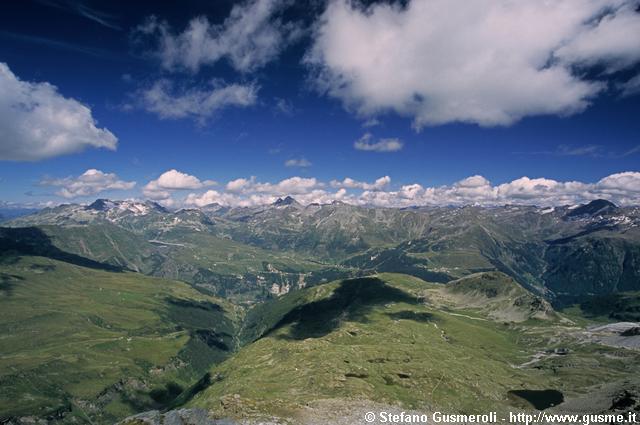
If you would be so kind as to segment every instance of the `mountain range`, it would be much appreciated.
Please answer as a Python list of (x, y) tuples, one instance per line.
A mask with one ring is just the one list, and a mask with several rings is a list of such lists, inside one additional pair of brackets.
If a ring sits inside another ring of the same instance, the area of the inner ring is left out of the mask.
[(151, 275), (183, 280), (213, 294), (239, 297), (249, 301), (341, 277), (351, 277), (370, 272), (402, 272), (432, 281), (444, 282), (480, 271), (500, 270), (529, 288), (555, 302), (569, 302), (580, 296), (640, 289), (640, 207), (618, 207), (606, 200), (595, 200), (585, 205), (544, 208), (530, 206), (476, 207), (426, 207), (402, 209), (363, 207), (342, 203), (301, 205), (288, 196), (268, 206), (228, 208), (215, 204), (198, 209), (168, 210), (153, 202), (112, 201), (100, 199), (89, 205), (63, 205), (5, 222), (5, 227), (39, 227), (60, 249), (95, 260)]
[(50, 423), (94, 423), (159, 424), (174, 421), (203, 424), (228, 423), (362, 423), (362, 414), (373, 409), (466, 412), (525, 410), (580, 411), (584, 399), (595, 400), (601, 412), (622, 411), (640, 407), (640, 369), (640, 210), (597, 199), (585, 205), (552, 207), (537, 206), (380, 208), (339, 203), (302, 205), (290, 196), (265, 206), (231, 208), (215, 204), (196, 209), (171, 210), (152, 202), (97, 200), (89, 205), (65, 204), (5, 221), (0, 228), (0, 339), (0, 416), (3, 424)]

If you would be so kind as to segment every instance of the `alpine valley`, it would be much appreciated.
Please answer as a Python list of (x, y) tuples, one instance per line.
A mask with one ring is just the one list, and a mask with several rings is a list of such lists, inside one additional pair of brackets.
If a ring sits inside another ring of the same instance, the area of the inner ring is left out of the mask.
[(534, 411), (596, 413), (640, 411), (640, 207), (619, 207), (603, 199), (585, 204), (545, 208), (533, 206), (377, 208), (340, 203), (303, 205), (288, 196), (264, 207), (229, 207), (213, 204), (197, 209), (169, 210), (153, 202), (97, 200), (89, 205), (65, 204), (3, 221), (0, 232), (0, 424), (122, 423), (127, 424), (361, 424), (366, 412), (467, 413)]

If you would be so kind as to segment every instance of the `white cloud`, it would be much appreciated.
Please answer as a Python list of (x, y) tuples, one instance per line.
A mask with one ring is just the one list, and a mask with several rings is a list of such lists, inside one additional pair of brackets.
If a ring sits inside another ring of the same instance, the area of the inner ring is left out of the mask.
[(400, 190), (398, 194), (399, 197), (405, 199), (409, 200), (413, 200), (418, 198), (420, 194), (424, 192), (424, 188), (419, 184), (415, 183), (408, 185), (403, 185)]
[(185, 69), (196, 72), (204, 65), (212, 65), (223, 59), (227, 59), (234, 68), (241, 72), (248, 72), (259, 68), (276, 58), (283, 49), (300, 35), (301, 31), (296, 24), (284, 22), (278, 15), (287, 3), (281, 0), (253, 0), (234, 6), (228, 18), (221, 25), (211, 24), (205, 16), (196, 17), (190, 21), (183, 33), (174, 34), (168, 24), (153, 17), (149, 18), (144, 24), (138, 27), (136, 32), (138, 36), (151, 37), (157, 44), (155, 55), (160, 59), (163, 67), (170, 70)]
[(601, 198), (610, 200), (620, 205), (640, 205), (640, 172), (629, 171), (610, 175), (594, 183), (575, 181), (558, 181), (546, 178), (530, 178), (526, 176), (494, 186), (486, 177), (478, 175), (471, 176), (449, 185), (435, 186), (426, 186), (416, 183), (403, 185), (398, 189), (392, 188), (390, 176), (384, 176), (370, 183), (347, 178), (341, 181), (334, 180), (326, 184), (314, 178), (293, 177), (275, 183), (259, 182), (255, 177), (232, 180), (227, 183), (224, 190), (210, 190), (200, 193), (189, 193), (182, 203), (186, 206), (199, 207), (213, 203), (233, 207), (246, 207), (270, 204), (279, 198), (291, 196), (304, 205), (315, 203), (323, 204), (340, 201), (356, 205), (371, 205), (383, 207), (438, 206), (475, 204), (488, 206), (509, 204), (546, 206), (551, 205), (571, 205)]
[(474, 175), (466, 178), (456, 183), (456, 186), (462, 188), (469, 188), (474, 189), (480, 187), (484, 187), (490, 185), (490, 183), (487, 179), (482, 176), (478, 175)]
[(640, 61), (640, 49), (638, 41), (640, 37), (640, 14), (635, 11), (638, 5), (636, 1), (611, 1), (607, 2), (615, 9), (600, 19), (596, 19), (583, 23), (577, 34), (558, 50), (555, 55), (562, 60), (569, 64), (588, 65), (604, 64), (609, 72), (613, 72), (629, 67)]
[(635, 193), (640, 194), (640, 173), (636, 172), (623, 172), (619, 173), (613, 174), (602, 179), (596, 184), (597, 188), (602, 191), (617, 190), (627, 192), (632, 194)]
[(527, 177), (522, 177), (509, 183), (503, 184), (498, 186), (497, 191), (498, 196), (502, 198), (511, 200), (513, 202), (524, 202), (532, 200), (545, 200), (550, 196), (555, 196), (563, 194), (567, 192), (564, 186), (572, 183), (560, 183), (554, 180), (543, 178), (537, 178), (531, 179)]
[(406, 6), (378, 3), (366, 8), (348, 0), (331, 0), (315, 31), (313, 44), (305, 59), (312, 68), (317, 88), (342, 101), (346, 107), (365, 117), (391, 111), (413, 118), (415, 127), (456, 122), (476, 123), (485, 126), (508, 125), (524, 117), (543, 114), (566, 115), (583, 111), (591, 100), (605, 88), (604, 82), (589, 80), (586, 73), (575, 72), (575, 66), (599, 64), (611, 71), (622, 69), (640, 60), (640, 15), (634, 11), (635, 0), (560, 0), (552, 1), (524, 0), (518, 1), (410, 0)]
[(391, 180), (390, 176), (384, 176), (377, 179), (373, 183), (369, 183), (355, 180), (351, 178), (347, 177), (341, 181), (334, 180), (330, 182), (330, 186), (337, 188), (345, 188), (354, 189), (371, 190), (375, 191), (384, 189), (386, 187), (390, 184)]
[(248, 179), (244, 178), (240, 178), (229, 181), (226, 185), (226, 191), (233, 193), (244, 194), (244, 195), (253, 193), (266, 194), (276, 197), (284, 195), (302, 194), (323, 186), (316, 178), (304, 178), (295, 176), (281, 181), (277, 183), (266, 183), (258, 182), (254, 176)]
[(399, 139), (395, 138), (390, 138), (380, 139), (376, 142), (371, 142), (372, 136), (370, 133), (365, 133), (361, 138), (354, 142), (354, 148), (358, 150), (366, 151), (379, 152), (395, 152), (401, 150), (403, 146), (403, 144)]
[(251, 179), (239, 178), (228, 182), (226, 186), (227, 191), (234, 192), (238, 192), (248, 187), (254, 183), (255, 179), (254, 177), (249, 178)]
[(232, 193), (219, 192), (215, 190), (209, 190), (201, 194), (192, 193), (187, 196), (184, 202), (185, 206), (200, 207), (212, 204), (217, 204), (225, 206), (240, 207), (246, 207), (271, 204), (277, 200), (278, 196), (267, 194), (249, 194), (245, 196)]
[(179, 190), (193, 190), (218, 184), (214, 181), (210, 180), (201, 181), (197, 177), (172, 169), (161, 174), (158, 178), (147, 183), (143, 189), (143, 193), (145, 197), (156, 200), (166, 200), (170, 198), (172, 191)]
[(157, 115), (162, 119), (169, 119), (192, 118), (202, 122), (216, 114), (220, 110), (227, 107), (247, 107), (256, 104), (258, 87), (254, 85), (233, 84), (225, 85), (214, 83), (208, 88), (182, 88), (176, 89), (168, 79), (160, 79), (148, 88), (139, 91), (136, 95), (139, 106), (148, 111)]
[(22, 81), (12, 73), (7, 64), (0, 62), (0, 160), (27, 161), (34, 161), (61, 155), (78, 152), (88, 147), (103, 148), (116, 150), (117, 138), (107, 129), (98, 128), (89, 108), (76, 100), (62, 96), (54, 85), (47, 83), (34, 83)]
[(312, 164), (311, 162), (304, 158), (296, 158), (292, 159), (286, 160), (284, 165), (287, 167), (291, 167), (306, 168), (311, 166)]
[(330, 196), (323, 188), (325, 185), (314, 178), (306, 178), (295, 176), (276, 183), (268, 183), (258, 182), (255, 177), (247, 178), (240, 178), (230, 181), (226, 184), (224, 192), (210, 190), (200, 194), (192, 193), (187, 196), (184, 203), (189, 206), (202, 206), (214, 203), (227, 206), (251, 206), (269, 204), (275, 202), (279, 197), (288, 196), (294, 196), (300, 203), (329, 202), (345, 192), (337, 190), (336, 194)]
[(39, 183), (44, 186), (52, 186), (61, 188), (55, 193), (65, 198), (72, 198), (89, 196), (94, 195), (107, 190), (131, 190), (137, 183), (133, 181), (129, 182), (121, 180), (115, 173), (105, 173), (96, 169), (88, 169), (82, 175), (75, 177), (69, 177), (58, 179), (46, 178)]
[(397, 191), (363, 192), (355, 203), (369, 203), (375, 205), (397, 207), (419, 205), (465, 205), (469, 204), (490, 205), (516, 204), (541, 206), (575, 204), (599, 198), (607, 199), (622, 205), (637, 205), (640, 201), (640, 172), (625, 172), (609, 176), (596, 183), (587, 183), (575, 181), (562, 182), (551, 179), (522, 177), (513, 181), (494, 186), (483, 176), (472, 176), (450, 185), (434, 187), (424, 187), (418, 184), (406, 185)]
[(304, 178), (295, 176), (281, 181), (276, 184), (266, 183), (253, 183), (252, 190), (261, 193), (267, 193), (275, 196), (292, 195), (305, 194), (312, 190), (324, 186), (315, 178)]
[[(262, 193), (249, 193), (242, 195), (237, 193), (221, 192), (213, 190), (209, 190), (200, 194), (192, 193), (188, 195), (184, 202), (185, 206), (200, 207), (211, 204), (217, 204), (225, 206), (238, 207), (247, 207), (271, 204), (284, 195), (280, 194)], [(340, 189), (333, 193), (320, 189), (314, 189), (303, 193), (292, 194), (299, 203), (306, 205), (313, 203), (325, 204), (337, 200), (342, 200), (347, 198), (345, 189)]]
[(241, 198), (237, 195), (230, 193), (222, 193), (215, 190), (209, 190), (201, 194), (190, 193), (186, 198), (184, 203), (188, 206), (201, 207), (212, 204), (218, 204), (226, 206), (249, 206), (248, 204), (244, 205), (241, 202)]

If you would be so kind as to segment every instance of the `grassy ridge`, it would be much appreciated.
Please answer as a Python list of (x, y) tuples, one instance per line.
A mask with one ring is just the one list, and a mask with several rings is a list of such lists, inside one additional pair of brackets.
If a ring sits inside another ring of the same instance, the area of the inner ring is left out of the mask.
[(0, 353), (0, 417), (31, 415), (55, 417), (65, 411), (103, 423), (112, 421), (140, 410), (162, 406), (202, 375), (212, 363), (222, 361), (234, 347), (235, 310), (229, 304), (202, 294), (183, 283), (148, 277), (135, 273), (123, 272), (117, 273), (83, 267), (47, 258), (34, 256), (16, 257), (6, 255), (0, 259)]
[[(525, 323), (508, 323), (492, 320), (480, 310), (461, 308), (458, 304), (434, 305), (430, 299), (444, 290), (441, 285), (430, 284), (408, 275), (382, 274), (371, 277), (335, 282), (286, 295), (269, 308), (259, 307), (248, 313), (245, 325), (248, 340), (260, 325), (264, 335), (210, 371), (219, 379), (189, 401), (188, 406), (212, 409), (221, 416), (280, 415), (291, 418), (308, 403), (321, 399), (366, 400), (412, 408), (474, 413), (518, 407), (533, 408), (521, 400), (515, 400), (511, 392), (526, 389), (554, 389), (569, 395), (578, 394), (589, 386), (604, 381), (613, 381), (637, 372), (637, 353), (628, 353), (631, 358), (613, 360), (604, 355), (614, 349), (579, 342), (569, 337), (558, 338), (568, 328), (554, 320), (529, 320)], [(523, 366), (539, 352), (556, 347), (567, 348), (571, 354)]]

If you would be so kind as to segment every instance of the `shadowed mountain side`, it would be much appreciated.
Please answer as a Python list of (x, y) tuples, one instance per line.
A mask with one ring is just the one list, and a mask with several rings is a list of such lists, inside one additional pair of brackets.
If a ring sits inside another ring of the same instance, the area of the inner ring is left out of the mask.
[(99, 262), (74, 254), (66, 252), (54, 246), (49, 236), (40, 229), (35, 227), (29, 227), (25, 228), (0, 228), (0, 255), (3, 256), (8, 254), (41, 256), (84, 267), (114, 272), (120, 272), (124, 270), (123, 268)]
[(378, 277), (345, 280), (335, 289), (330, 297), (296, 307), (284, 316), (266, 335), (289, 324), (293, 324), (286, 338), (301, 340), (308, 338), (320, 338), (330, 333), (339, 327), (343, 320), (366, 322), (366, 315), (373, 307), (389, 303), (400, 302), (411, 304), (419, 304), (419, 299), (401, 290), (388, 285)]
[(12, 294), (16, 282), (24, 280), (22, 277), (17, 275), (4, 273), (0, 273), (0, 293), (3, 293), (8, 296)]
[(387, 313), (387, 316), (394, 320), (411, 320), (415, 322), (422, 323), (426, 323), (431, 322), (435, 320), (434, 314), (427, 312), (416, 312), (409, 310), (400, 311), (391, 313)]
[(586, 317), (595, 318), (606, 318), (612, 320), (635, 322), (640, 321), (640, 290), (633, 292), (626, 292), (589, 297), (585, 297), (579, 304), (582, 312)]
[(349, 267), (357, 268), (363, 272), (368, 274), (390, 272), (412, 275), (427, 281), (434, 282), (445, 283), (455, 278), (448, 273), (429, 270), (429, 262), (425, 259), (412, 257), (404, 250), (397, 247), (386, 249), (371, 249), (361, 254), (353, 256), (341, 263), (343, 265)]
[(614, 213), (618, 208), (615, 204), (609, 201), (602, 199), (596, 199), (586, 204), (569, 211), (565, 216), (565, 218), (571, 218), (583, 216), (605, 215), (607, 214)]

